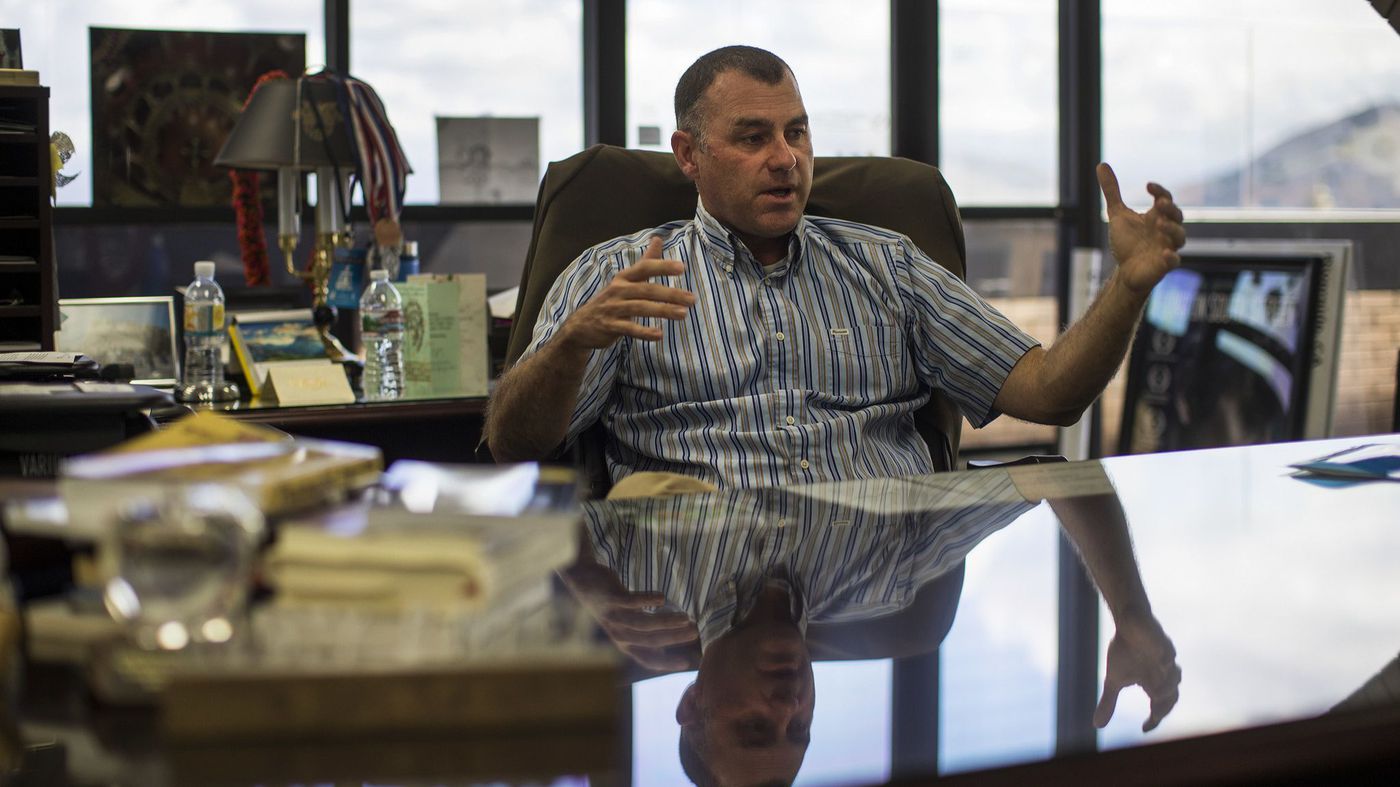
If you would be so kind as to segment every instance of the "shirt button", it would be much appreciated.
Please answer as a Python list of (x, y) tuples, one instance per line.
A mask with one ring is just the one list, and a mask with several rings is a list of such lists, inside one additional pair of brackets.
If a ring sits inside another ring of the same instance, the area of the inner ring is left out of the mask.
[(804, 459), (799, 462), (800, 467), (805, 470), (810, 467), (809, 461)]
[(795, 418), (792, 416), (787, 416), (785, 420), (787, 425), (795, 425)]
[(786, 337), (785, 338), (785, 333), (780, 331), (776, 333), (775, 338), (779, 341), (784, 341)]

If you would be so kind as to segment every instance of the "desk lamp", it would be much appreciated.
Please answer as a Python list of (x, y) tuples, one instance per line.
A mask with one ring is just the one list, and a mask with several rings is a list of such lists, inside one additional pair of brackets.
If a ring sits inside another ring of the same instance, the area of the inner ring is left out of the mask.
[[(254, 92), (215, 161), (216, 165), (242, 169), (277, 171), (278, 240), (288, 272), (312, 285), (314, 322), (328, 356), (337, 361), (350, 354), (330, 332), (337, 312), (328, 302), (328, 285), (335, 248), (352, 243), (348, 219), (353, 173), (363, 185), (367, 207), (379, 238), (393, 238), (397, 231), (408, 166), (378, 98), (365, 82), (327, 72), (314, 75), (266, 81)], [(300, 234), (301, 188), (307, 171), (316, 174), (315, 244), (309, 269), (300, 271), (293, 260)]]

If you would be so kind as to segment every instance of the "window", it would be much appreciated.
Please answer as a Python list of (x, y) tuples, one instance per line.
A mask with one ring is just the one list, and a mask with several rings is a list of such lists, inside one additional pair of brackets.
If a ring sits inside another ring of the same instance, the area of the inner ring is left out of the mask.
[(939, 11), (940, 166), (961, 205), (1053, 205), (1058, 199), (1057, 3), (1040, 0), (941, 0)]
[(1325, 0), (1182, 0), (1167, 6), (1123, 0), (1103, 0), (1104, 149), (1126, 185), (1153, 179), (1165, 182), (1184, 206), (1254, 212), (1274, 210), (1400, 209), (1400, 181), (1395, 166), (1400, 147), (1400, 48), (1394, 32), (1368, 3)]
[(102, 27), (223, 32), (284, 32), (305, 33), (307, 60), (314, 62), (324, 57), (324, 8), (321, 0), (210, 0), (194, 4), (177, 0), (147, 0), (137, 3), (120, 0), (92, 0), (80, 3), (36, 3), (31, 0), (0, 0), (0, 17), (7, 27), (20, 28), (24, 68), (39, 71), (41, 84), (50, 87), (50, 128), (66, 132), (76, 145), (75, 157), (63, 168), (66, 173), (80, 172), (79, 178), (57, 192), (58, 205), (91, 205), (93, 184), (93, 151), (90, 84), (89, 26)]
[(628, 146), (667, 150), (675, 125), (673, 99), (675, 87), (683, 71), (703, 53), (731, 44), (748, 44), (768, 49), (784, 59), (795, 72), (812, 125), (813, 146), (817, 156), (890, 154), (889, 7), (887, 3), (854, 4), (837, 0), (787, 0), (759, 5), (726, 0), (700, 5), (679, 0), (649, 0), (629, 3), (627, 11), (627, 110)]
[(351, 0), (350, 72), (373, 86), (382, 99), (414, 171), (408, 180), (406, 204), (439, 203), (436, 117), (490, 116), (539, 118), (540, 176), (548, 160), (565, 158), (583, 147), (581, 3), (577, 0), (535, 0), (507, 5), (483, 0), (445, 4), (431, 0), (404, 0), (394, 3)]

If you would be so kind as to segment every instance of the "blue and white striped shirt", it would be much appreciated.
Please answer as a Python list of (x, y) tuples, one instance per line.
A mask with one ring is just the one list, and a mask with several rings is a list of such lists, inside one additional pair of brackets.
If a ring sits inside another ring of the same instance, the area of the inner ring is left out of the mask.
[(808, 622), (839, 623), (868, 620), (893, 614), (908, 606), (921, 588), (961, 563), (975, 546), (1037, 505), (1024, 499), (1007, 470), (981, 470), (901, 479), (877, 479), (783, 490), (740, 490), (615, 501), (592, 501), (584, 504), (584, 526), (596, 561), (612, 569), (628, 592), (657, 592), (697, 623), (703, 649), (745, 617), (768, 577), (783, 576), (793, 592), (794, 619), (804, 631)]
[(975, 427), (994, 420), (993, 402), (1009, 372), (1026, 351), (1038, 344), (953, 275), (927, 257), (904, 235), (852, 222), (818, 217), (801, 218), (784, 260), (766, 268), (700, 205), (696, 217), (609, 241), (585, 252), (561, 273), (547, 297), (523, 361), (551, 339), (567, 317), (604, 287), (618, 271), (640, 259), (651, 236), (664, 238), (664, 258), (684, 261), (685, 273), (657, 281), (695, 293), (697, 301), (683, 321), (645, 320), (665, 330), (659, 343), (624, 338), (591, 354), (566, 440), (601, 419), (610, 435), (607, 458), (613, 480), (641, 471), (668, 471), (699, 478), (721, 487), (759, 487), (833, 480), (914, 475), (935, 471), (928, 449), (914, 427), (912, 413), (928, 401), (930, 389), (945, 390)]

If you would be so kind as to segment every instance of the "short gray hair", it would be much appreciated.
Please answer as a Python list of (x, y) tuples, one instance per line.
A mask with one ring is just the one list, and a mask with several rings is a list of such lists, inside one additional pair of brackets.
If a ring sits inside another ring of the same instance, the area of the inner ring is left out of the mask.
[(791, 69), (781, 58), (769, 51), (752, 46), (734, 45), (714, 50), (698, 58), (683, 74), (677, 84), (674, 100), (677, 129), (689, 133), (703, 148), (703, 129), (708, 115), (703, 95), (721, 74), (728, 71), (736, 71), (769, 85), (776, 85), (792, 73)]

